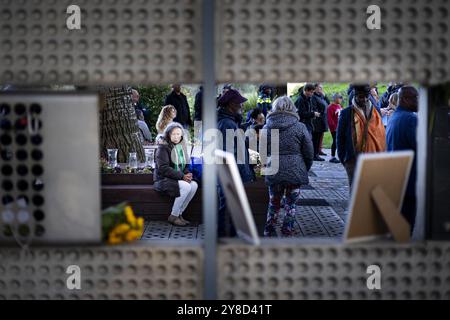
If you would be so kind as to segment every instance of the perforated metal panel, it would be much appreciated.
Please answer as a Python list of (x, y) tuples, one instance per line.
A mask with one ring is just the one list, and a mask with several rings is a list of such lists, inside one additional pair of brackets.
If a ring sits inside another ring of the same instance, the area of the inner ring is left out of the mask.
[[(450, 2), (443, 0), (388, 1), (356, 0), (226, 0), (218, 2), (218, 13), (217, 36), (221, 47), (218, 51), (218, 77), (221, 82), (270, 82), (321, 81), (336, 82), (355, 81), (378, 81), (395, 80), (429, 82), (438, 82), (450, 79), (449, 66), (449, 20)], [(370, 15), (365, 12), (370, 5), (378, 5), (381, 10), (381, 30), (369, 30), (365, 24)]]
[[(129, 246), (129, 247), (66, 248), (36, 249), (26, 256), (21, 254), (19, 250), (1, 248), (0, 253), (0, 300), (7, 299), (147, 299), (201, 299), (202, 293), (203, 254), (199, 247), (168, 246), (156, 247), (149, 246), (145, 247)], [(69, 275), (65, 272), (70, 265), (78, 265), (81, 270), (81, 290), (68, 290), (66, 284)]]
[(18, 241), (23, 244), (30, 243), (53, 243), (64, 244), (99, 243), (101, 239), (99, 173), (98, 160), (99, 156), (98, 96), (93, 93), (78, 94), (64, 93), (0, 93), (0, 243)]
[[(201, 43), (201, 0), (173, 0), (169, 1), (151, 0), (97, 0), (93, 1), (81, 0), (76, 1), (62, 0), (0, 0), (0, 82), (11, 84), (66, 84), (157, 83), (179, 81), (190, 83), (200, 81), (202, 72)], [(70, 15), (65, 12), (70, 4), (77, 4), (81, 10), (81, 30), (69, 30), (66, 25), (66, 20)]]
[[(255, 300), (270, 299), (434, 299), (450, 299), (450, 245), (437, 243), (413, 246), (403, 246), (392, 244), (366, 244), (347, 246), (307, 245), (274, 243), (260, 248), (233, 244), (220, 246), (218, 263), (219, 269), (219, 299), (251, 299)], [(381, 269), (381, 290), (368, 290), (367, 285), (367, 268), (371, 265), (378, 265)]]

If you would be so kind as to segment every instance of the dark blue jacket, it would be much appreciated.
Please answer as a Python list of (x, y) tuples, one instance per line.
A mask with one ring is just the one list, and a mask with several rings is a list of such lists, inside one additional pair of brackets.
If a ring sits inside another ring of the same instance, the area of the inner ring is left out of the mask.
[[(217, 127), (223, 135), (223, 150), (229, 152), (231, 151), (226, 149), (226, 131), (231, 129), (236, 130), (240, 129), (240, 124), (242, 117), (238, 115), (234, 115), (222, 108), (219, 108), (218, 113), (218, 123)], [(238, 167), (243, 183), (249, 182), (255, 180), (255, 174), (253, 170), (250, 165), (247, 142), (246, 140), (245, 153), (245, 164), (238, 164)], [(237, 139), (235, 136), (234, 143), (234, 155), (237, 160)]]
[(352, 139), (351, 112), (351, 106), (342, 110), (339, 117), (336, 139), (337, 148), (337, 152), (339, 160), (343, 163), (345, 163), (355, 158), (355, 154), (354, 147)]
[[(416, 114), (399, 106), (390, 119), (387, 129), (387, 147), (388, 151), (398, 151), (411, 150), (416, 153), (417, 149), (417, 145), (416, 136), (418, 119)], [(406, 195), (415, 196), (416, 174), (416, 161), (417, 157), (415, 155), (411, 173), (407, 188)]]

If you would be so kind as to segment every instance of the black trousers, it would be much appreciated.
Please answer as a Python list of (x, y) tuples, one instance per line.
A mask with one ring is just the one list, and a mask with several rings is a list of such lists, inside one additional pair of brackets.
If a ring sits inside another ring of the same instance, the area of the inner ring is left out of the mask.
[(313, 132), (312, 136), (314, 151), (314, 156), (319, 156), (320, 148), (320, 142), (322, 133), (320, 132)]
[(336, 132), (331, 132), (332, 138), (333, 140), (331, 148), (331, 156), (334, 157), (335, 157), (337, 148), (336, 141)]

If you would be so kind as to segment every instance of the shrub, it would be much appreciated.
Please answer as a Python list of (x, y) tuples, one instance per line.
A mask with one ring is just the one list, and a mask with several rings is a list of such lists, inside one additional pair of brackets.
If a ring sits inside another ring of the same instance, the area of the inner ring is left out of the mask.
[(140, 86), (138, 89), (141, 97), (141, 101), (149, 108), (149, 113), (146, 117), (146, 121), (152, 133), (153, 137), (156, 137), (157, 133), (156, 128), (156, 124), (159, 115), (164, 105), (164, 101), (167, 94), (171, 93), (171, 86), (167, 85), (161, 86)]

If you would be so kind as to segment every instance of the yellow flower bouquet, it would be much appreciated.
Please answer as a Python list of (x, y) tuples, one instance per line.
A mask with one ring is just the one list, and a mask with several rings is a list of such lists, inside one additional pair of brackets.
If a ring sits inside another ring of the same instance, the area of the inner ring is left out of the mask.
[(141, 238), (144, 228), (144, 219), (136, 217), (131, 207), (126, 203), (121, 203), (119, 205), (105, 209), (102, 213), (102, 235), (104, 241), (111, 245), (116, 245), (124, 243), (131, 243)]

